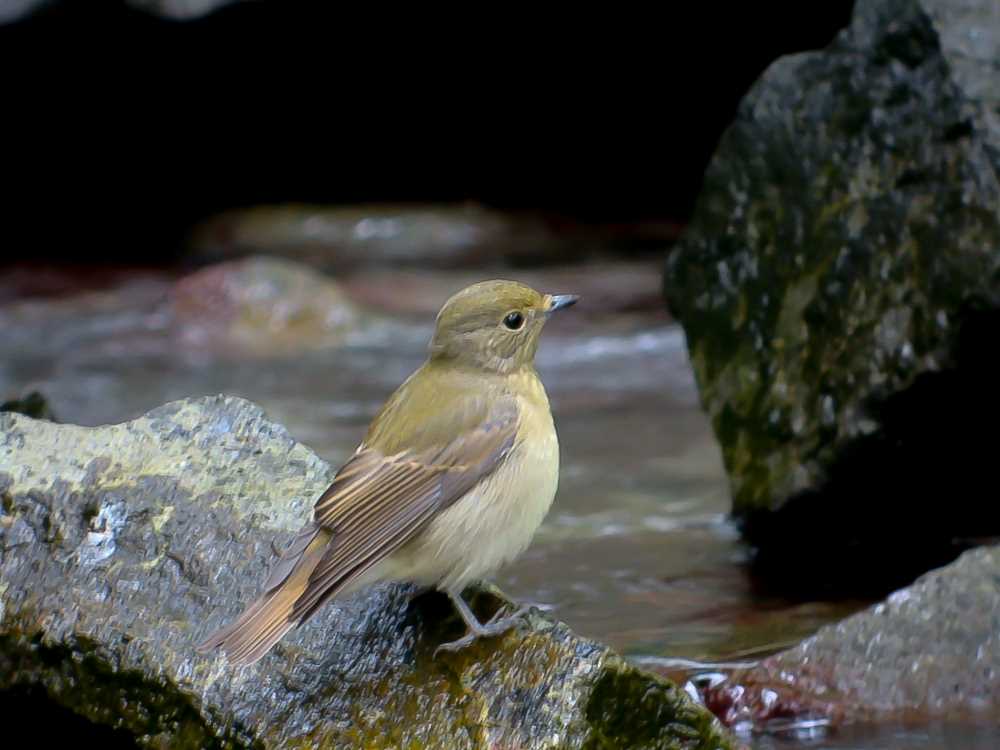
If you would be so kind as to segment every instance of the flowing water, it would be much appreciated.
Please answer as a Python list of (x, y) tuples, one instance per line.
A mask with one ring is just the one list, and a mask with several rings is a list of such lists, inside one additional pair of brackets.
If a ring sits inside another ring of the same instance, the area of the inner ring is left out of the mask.
[(995, 726), (955, 725), (944, 724), (927, 727), (886, 726), (873, 727), (857, 726), (840, 728), (834, 733), (828, 734), (821, 728), (803, 728), (793, 732), (779, 733), (755, 739), (752, 744), (753, 750), (996, 750), (1000, 745), (1000, 733)]
[[(705, 661), (747, 660), (786, 647), (860, 605), (792, 604), (755, 597), (744, 569), (748, 553), (728, 517), (727, 484), (717, 446), (699, 404), (681, 329), (659, 310), (602, 314), (586, 310), (587, 301), (551, 323), (544, 335), (537, 365), (550, 394), (562, 448), (561, 482), (555, 505), (528, 552), (496, 579), (514, 597), (547, 608), (581, 634), (599, 639), (651, 668), (676, 669), (678, 659)], [(421, 361), (432, 329), (432, 316), (397, 316), (367, 322), (340, 347), (261, 357), (179, 346), (170, 332), (170, 317), (165, 301), (170, 280), (154, 276), (83, 297), (10, 303), (0, 309), (0, 397), (9, 398), (36, 389), (47, 395), (58, 420), (89, 425), (127, 420), (172, 399), (223, 392), (250, 398), (325, 459), (336, 465), (352, 452), (382, 401)], [(973, 730), (902, 735), (892, 730), (817, 740), (817, 731), (757, 739), (760, 748), (981, 747)]]

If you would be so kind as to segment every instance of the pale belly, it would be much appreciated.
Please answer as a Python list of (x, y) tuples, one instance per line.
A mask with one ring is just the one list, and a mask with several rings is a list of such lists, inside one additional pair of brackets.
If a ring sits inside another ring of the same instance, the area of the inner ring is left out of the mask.
[(558, 485), (559, 447), (554, 427), (547, 409), (528, 412), (536, 422), (532, 433), (542, 438), (532, 440), (530, 448), (522, 443), (516, 444), (511, 454), (496, 470), (462, 498), (429, 523), (420, 535), (378, 566), (377, 577), (383, 580), (403, 580), (459, 591), (470, 583), (488, 577), (520, 554), (527, 547), (551, 506)]

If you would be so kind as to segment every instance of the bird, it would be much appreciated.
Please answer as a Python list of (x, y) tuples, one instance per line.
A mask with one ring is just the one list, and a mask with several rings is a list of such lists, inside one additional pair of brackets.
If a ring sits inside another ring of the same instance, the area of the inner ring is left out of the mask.
[(311, 516), (272, 566), (261, 593), (234, 622), (213, 633), (196, 647), (201, 654), (220, 649), (232, 665), (249, 665), (261, 659), (285, 634), (314, 615), (326, 602), (381, 582), (407, 582), (445, 592), (467, 627), (465, 636), (437, 647), (434, 653), (459, 651), (478, 639), (499, 636), (519, 624), (528, 608), (481, 623), (461, 595), (467, 585), (487, 578), (525, 551), (555, 498), (559, 473), (559, 445), (547, 394), (534, 366), (540, 335), (549, 317), (579, 301), (575, 294), (544, 294), (516, 281), (492, 280), (473, 284), (450, 297), (439, 311), (425, 362), (390, 396), (370, 424), (364, 439), (315, 503)]

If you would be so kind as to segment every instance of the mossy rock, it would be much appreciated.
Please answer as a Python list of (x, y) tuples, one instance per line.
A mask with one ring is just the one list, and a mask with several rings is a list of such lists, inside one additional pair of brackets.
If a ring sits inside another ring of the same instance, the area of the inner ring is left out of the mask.
[[(842, 543), (860, 532), (877, 545), (918, 516), (927, 523), (913, 534), (960, 535), (973, 507), (954, 525), (938, 506), (948, 491), (940, 476), (967, 477), (970, 463), (948, 445), (956, 440), (980, 456), (968, 429), (946, 412), (991, 425), (1000, 414), (992, 385), (972, 372), (983, 363), (975, 352), (995, 349), (996, 333), (981, 322), (1000, 308), (1000, 68), (1000, 20), (993, 0), (858, 0), (851, 25), (824, 50), (780, 58), (753, 85), (711, 161), (690, 228), (666, 263), (665, 290), (671, 309), (684, 326), (701, 397), (721, 444), (737, 514), (748, 520), (750, 537), (763, 547), (807, 541), (783, 562), (794, 569), (797, 554), (808, 555), (812, 535), (838, 535)], [(830, 505), (818, 512), (795, 511), (795, 521), (776, 527), (760, 517), (789, 505), (823, 501)], [(843, 559), (836, 547), (822, 547), (831, 575)], [(960, 370), (960, 377), (929, 382), (929, 377)], [(917, 411), (900, 416), (899, 398)], [(880, 517), (865, 531), (870, 509)], [(916, 387), (921, 399), (899, 396)], [(913, 567), (945, 561), (932, 556)]]
[[(565, 625), (534, 612), (521, 630), (435, 659), (435, 646), (461, 633), (462, 624), (441, 594), (417, 595), (407, 586), (384, 586), (328, 607), (254, 666), (234, 669), (221, 657), (196, 655), (194, 644), (237, 612), (257, 591), (277, 546), (289, 539), (331, 477), (331, 468), (246, 400), (216, 397), (170, 403), (126, 424), (92, 428), (54, 424), (8, 413), (0, 419), (0, 691), (45, 691), (42, 713), (54, 702), (149, 747), (581, 748), (585, 747), (728, 748), (731, 742), (714, 718), (673, 684), (638, 670), (600, 644), (575, 636)], [(470, 591), (474, 608), (484, 617), (508, 603), (496, 589)]]

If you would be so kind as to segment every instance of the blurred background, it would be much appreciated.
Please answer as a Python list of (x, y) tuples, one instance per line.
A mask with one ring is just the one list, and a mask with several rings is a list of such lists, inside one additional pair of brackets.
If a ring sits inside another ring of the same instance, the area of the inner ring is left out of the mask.
[(578, 632), (609, 644), (644, 665), (682, 678), (691, 662), (733, 666), (788, 648), (821, 626), (862, 608), (913, 576), (913, 568), (854, 586), (777, 586), (754, 575), (751, 551), (731, 517), (731, 488), (709, 418), (702, 409), (683, 330), (669, 313), (663, 292), (663, 265), (691, 219), (709, 160), (751, 84), (779, 55), (826, 46), (851, 18), (853, 2), (671, 4), (652, 13), (600, 9), (546, 17), (538, 10), (349, 9), (333, 3), (198, 0), (111, 2), (0, 0), (2, 215), (0, 226), (0, 399), (6, 407), (87, 426), (131, 419), (169, 400), (223, 392), (250, 398), (328, 462), (348, 457), (383, 399), (422, 361), (437, 309), (450, 294), (478, 279), (509, 276), (551, 293), (580, 293), (583, 302), (547, 330), (538, 363), (552, 400), (564, 456), (558, 501), (531, 549), (497, 581), (509, 594), (548, 609)]

